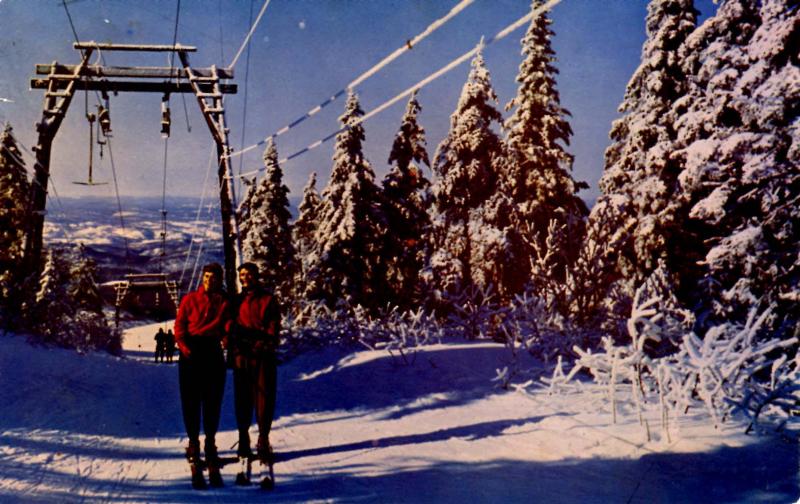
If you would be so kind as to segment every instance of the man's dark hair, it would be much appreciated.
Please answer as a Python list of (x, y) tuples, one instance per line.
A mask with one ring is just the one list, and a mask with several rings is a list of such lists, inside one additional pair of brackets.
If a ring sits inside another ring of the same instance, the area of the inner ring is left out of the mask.
[(245, 262), (238, 267), (237, 272), (241, 272), (242, 269), (249, 271), (255, 278), (259, 278), (259, 269), (257, 265), (251, 262)]
[(221, 280), (224, 275), (222, 266), (218, 263), (214, 262), (204, 265), (202, 271), (203, 273), (210, 272), (215, 273)]

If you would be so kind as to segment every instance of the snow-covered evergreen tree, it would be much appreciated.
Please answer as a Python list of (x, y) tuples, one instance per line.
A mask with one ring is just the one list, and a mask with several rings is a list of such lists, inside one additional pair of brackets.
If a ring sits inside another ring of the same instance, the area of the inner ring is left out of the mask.
[(102, 349), (118, 354), (121, 350), (121, 342), (118, 334), (110, 327), (103, 311), (104, 302), (97, 284), (97, 267), (95, 261), (89, 256), (83, 245), (79, 244), (77, 253), (73, 255), (72, 263), (69, 267), (69, 278), (66, 290), (67, 299), (74, 313), (70, 325), (74, 338), (70, 345), (80, 349)]
[(383, 180), (383, 209), (390, 232), (386, 233), (383, 256), (387, 262), (387, 282), (392, 304), (407, 307), (413, 306), (418, 299), (419, 274), (424, 264), (424, 240), (430, 224), (428, 209), (430, 203), (429, 190), (430, 184), (420, 163), (430, 166), (425, 141), (425, 131), (416, 120), (421, 108), (414, 92), (409, 99), (399, 130), (396, 134), (388, 162), (395, 164)]
[[(641, 62), (628, 84), (624, 99), (619, 109), (625, 115), (614, 122), (610, 133), (613, 143), (606, 151), (605, 167), (600, 182), (601, 195), (589, 218), (592, 235), (586, 238), (596, 256), (585, 260), (616, 263), (615, 272), (609, 272), (599, 284), (596, 278), (590, 288), (605, 290), (612, 288), (611, 282), (617, 281), (622, 300), (631, 298), (636, 288), (656, 266), (658, 259), (666, 257), (666, 241), (671, 234), (681, 232), (673, 203), (677, 189), (677, 177), (681, 169), (680, 163), (670, 157), (676, 137), (672, 107), (688, 90), (688, 78), (681, 65), (681, 46), (695, 28), (697, 12), (691, 0), (654, 0), (649, 3), (646, 22), (647, 38), (643, 47)], [(616, 310), (622, 315), (630, 310), (628, 305)], [(598, 300), (608, 296), (593, 296)]]
[(47, 249), (43, 269), (39, 276), (39, 287), (36, 293), (33, 308), (25, 311), (31, 315), (30, 325), (35, 332), (47, 342), (65, 345), (72, 339), (71, 329), (68, 324), (74, 312), (68, 301), (67, 289), (69, 282), (69, 268), (61, 250)]
[[(722, 321), (741, 322), (748, 312), (778, 303), (769, 326), (785, 334), (794, 332), (798, 320), (796, 301), (785, 301), (798, 292), (800, 241), (800, 130), (800, 69), (797, 46), (800, 23), (797, 2), (782, 0), (755, 1), (729, 0), (721, 4), (717, 12), (690, 36), (683, 48), (683, 71), (693, 76), (687, 95), (675, 105), (677, 139), (681, 148), (674, 157), (684, 165), (678, 180), (681, 192), (680, 211), (685, 220), (685, 233), (669, 243), (673, 268), (683, 275), (683, 298), (694, 305), (704, 328)], [(690, 239), (694, 254), (679, 253)]]
[(15, 312), (22, 300), (20, 285), (23, 279), (19, 277), (22, 269), (25, 235), (28, 219), (29, 184), (27, 176), (27, 172), (10, 125), (7, 123), (0, 137), (0, 316), (4, 323), (8, 321), (7, 316)]
[(87, 255), (87, 251), (83, 245), (79, 243), (76, 258), (69, 267), (69, 273), (70, 281), (67, 290), (67, 294), (73, 305), (80, 309), (101, 313), (104, 303), (100, 291), (96, 282), (97, 274), (97, 266), (95, 261)]
[(374, 308), (382, 305), (385, 297), (385, 268), (382, 258), (382, 237), (386, 229), (381, 210), (381, 192), (375, 181), (374, 171), (364, 156), (362, 146), (365, 136), (363, 124), (358, 120), (364, 115), (355, 93), (351, 90), (348, 95), (344, 113), (339, 119), (345, 129), (337, 135), (331, 175), (327, 185), (323, 191), (315, 240), (316, 246), (315, 261), (309, 274), (311, 299), (322, 299), (331, 307), (342, 301), (354, 305), (359, 304)]
[[(534, 284), (540, 289), (545, 282), (564, 282), (566, 270), (575, 260), (582, 240), (587, 207), (577, 194), (580, 189), (588, 187), (585, 183), (575, 181), (571, 175), (573, 157), (566, 150), (572, 131), (567, 119), (569, 113), (561, 106), (555, 78), (558, 72), (554, 65), (556, 59), (551, 44), (552, 33), (550, 17), (542, 10), (532, 21), (522, 41), (522, 53), (525, 58), (519, 68), (517, 95), (508, 103), (506, 110), (515, 110), (506, 122), (508, 159), (502, 176), (505, 189), (511, 200), (511, 243), (515, 267), (507, 270), (505, 282), (507, 289), (514, 293), (519, 292), (533, 272)], [(558, 229), (564, 240), (547, 240), (551, 229)], [(543, 1), (534, 0), (531, 6), (533, 10), (541, 8)], [(549, 260), (545, 269), (537, 267), (546, 256)]]
[(295, 258), (289, 221), (291, 217), (288, 198), (289, 188), (282, 182), (283, 174), (278, 162), (277, 150), (271, 139), (265, 149), (264, 158), (266, 173), (250, 199), (249, 216), (246, 222), (247, 233), (242, 244), (244, 259), (258, 264), (262, 281), (267, 288), (281, 295), (281, 299), (288, 299), (291, 294), (291, 284), (294, 278)]
[(434, 299), (468, 290), (475, 284), (497, 283), (498, 279), (484, 273), (498, 270), (498, 265), (487, 261), (496, 256), (486, 253), (475, 254), (475, 250), (492, 249), (488, 239), (497, 237), (502, 233), (484, 212), (483, 206), (497, 193), (499, 165), (503, 162), (503, 143), (493, 127), (502, 120), (501, 112), (496, 108), (497, 98), (490, 81), (490, 75), (484, 63), (481, 45), (471, 63), (471, 70), (451, 119), (450, 129), (446, 137), (439, 145), (434, 158), (432, 192), (433, 199), (431, 241), (424, 277), (426, 285)]
[(245, 195), (237, 208), (237, 218), (239, 230), (240, 240), (243, 244), (247, 236), (250, 224), (250, 216), (252, 212), (252, 208), (259, 205), (256, 199), (258, 184), (256, 175), (252, 179), (244, 178), (242, 181), (247, 188)]
[(307, 276), (312, 265), (315, 261), (315, 235), (318, 223), (321, 200), (316, 188), (316, 172), (312, 172), (304, 189), (302, 199), (298, 208), (299, 214), (292, 227), (292, 234), (297, 263), (293, 288), (293, 295), (296, 300), (302, 298), (307, 290), (308, 281)]
[(39, 279), (39, 286), (35, 296), (30, 302), (31, 306), (25, 310), (29, 317), (27, 324), (38, 342), (83, 350), (105, 350), (117, 354), (121, 348), (119, 336), (109, 325), (103, 312), (103, 303), (95, 280), (96, 266), (81, 247), (76, 252), (49, 248), (46, 252), (44, 267)]

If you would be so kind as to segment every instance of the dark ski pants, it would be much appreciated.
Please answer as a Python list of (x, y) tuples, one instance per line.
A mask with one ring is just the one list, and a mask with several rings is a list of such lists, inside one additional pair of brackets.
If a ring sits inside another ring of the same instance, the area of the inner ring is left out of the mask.
[(236, 416), (239, 435), (239, 455), (249, 454), (250, 448), (249, 430), (252, 422), (254, 408), (259, 430), (259, 448), (267, 448), (261, 445), (268, 441), (275, 410), (277, 386), (277, 360), (274, 353), (254, 357), (239, 355), (235, 356), (233, 372)]
[(206, 444), (214, 440), (218, 427), (226, 377), (226, 370), (223, 353), (218, 341), (195, 339), (187, 338), (187, 343), (192, 354), (187, 358), (181, 355), (179, 359), (179, 379), (183, 419), (189, 441), (195, 443), (199, 441), (200, 426), (202, 413), (203, 430), (206, 437)]

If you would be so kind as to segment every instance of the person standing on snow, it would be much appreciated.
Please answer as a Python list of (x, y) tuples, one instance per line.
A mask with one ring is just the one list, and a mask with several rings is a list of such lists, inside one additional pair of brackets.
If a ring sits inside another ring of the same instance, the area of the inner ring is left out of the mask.
[(173, 362), (174, 355), (176, 348), (176, 344), (174, 334), (171, 329), (167, 331), (166, 340), (166, 355), (168, 364)]
[[(256, 456), (263, 466), (271, 465), (272, 457), (269, 436), (275, 409), (277, 386), (277, 351), (279, 344), (280, 318), (280, 308), (276, 297), (266, 292), (259, 283), (259, 269), (254, 263), (243, 263), (238, 270), (242, 292), (236, 297), (230, 333), (230, 349), (233, 353), (233, 371), (236, 415), (239, 438), (237, 454), (242, 462), (244, 470), (237, 475), (237, 484), (249, 485), (249, 462), (252, 458), (249, 431), (255, 409), (259, 432), (256, 447)], [(266, 476), (261, 482), (261, 487), (269, 487), (272, 479)]]
[(154, 361), (159, 363), (159, 358), (163, 363), (165, 353), (166, 335), (163, 328), (159, 328), (159, 329), (154, 338), (156, 345), (154, 353)]
[(209, 483), (215, 487), (223, 486), (220, 470), (220, 462), (215, 441), (218, 426), (226, 376), (226, 370), (223, 348), (226, 327), (230, 321), (229, 303), (222, 289), (223, 268), (217, 263), (211, 263), (202, 268), (202, 284), (196, 291), (189, 293), (181, 300), (174, 327), (175, 341), (180, 353), (178, 368), (183, 419), (189, 441), (186, 451), (186, 456), (190, 464), (192, 473), (192, 486), (197, 489), (205, 488), (206, 484), (200, 464), (200, 452), (199, 439), (201, 416), (205, 435), (204, 451), (209, 472)]

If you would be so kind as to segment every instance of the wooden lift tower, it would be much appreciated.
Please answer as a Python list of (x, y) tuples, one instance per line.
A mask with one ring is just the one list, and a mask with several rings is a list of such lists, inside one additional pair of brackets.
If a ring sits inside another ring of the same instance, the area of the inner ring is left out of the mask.
[[(191, 68), (187, 54), (196, 51), (196, 47), (181, 45), (136, 45), (92, 42), (75, 42), (74, 48), (81, 52), (81, 61), (78, 65), (52, 64), (36, 64), (36, 74), (43, 76), (31, 79), (31, 89), (46, 89), (42, 119), (36, 126), (39, 136), (35, 151), (34, 182), (32, 186), (33, 213), (26, 239), (25, 257), (28, 274), (38, 274), (41, 263), (43, 232), (52, 143), (76, 91), (118, 92), (157, 92), (167, 96), (173, 93), (194, 93), (217, 148), (219, 190), (225, 260), (225, 280), (230, 289), (237, 284), (236, 268), (241, 262), (241, 247), (233, 204), (235, 198), (228, 137), (223, 100), (223, 95), (236, 93), (237, 85), (219, 82), (233, 78), (233, 70), (215, 67)], [(94, 51), (176, 52), (181, 64), (175, 67), (115, 67), (88, 63)]]

